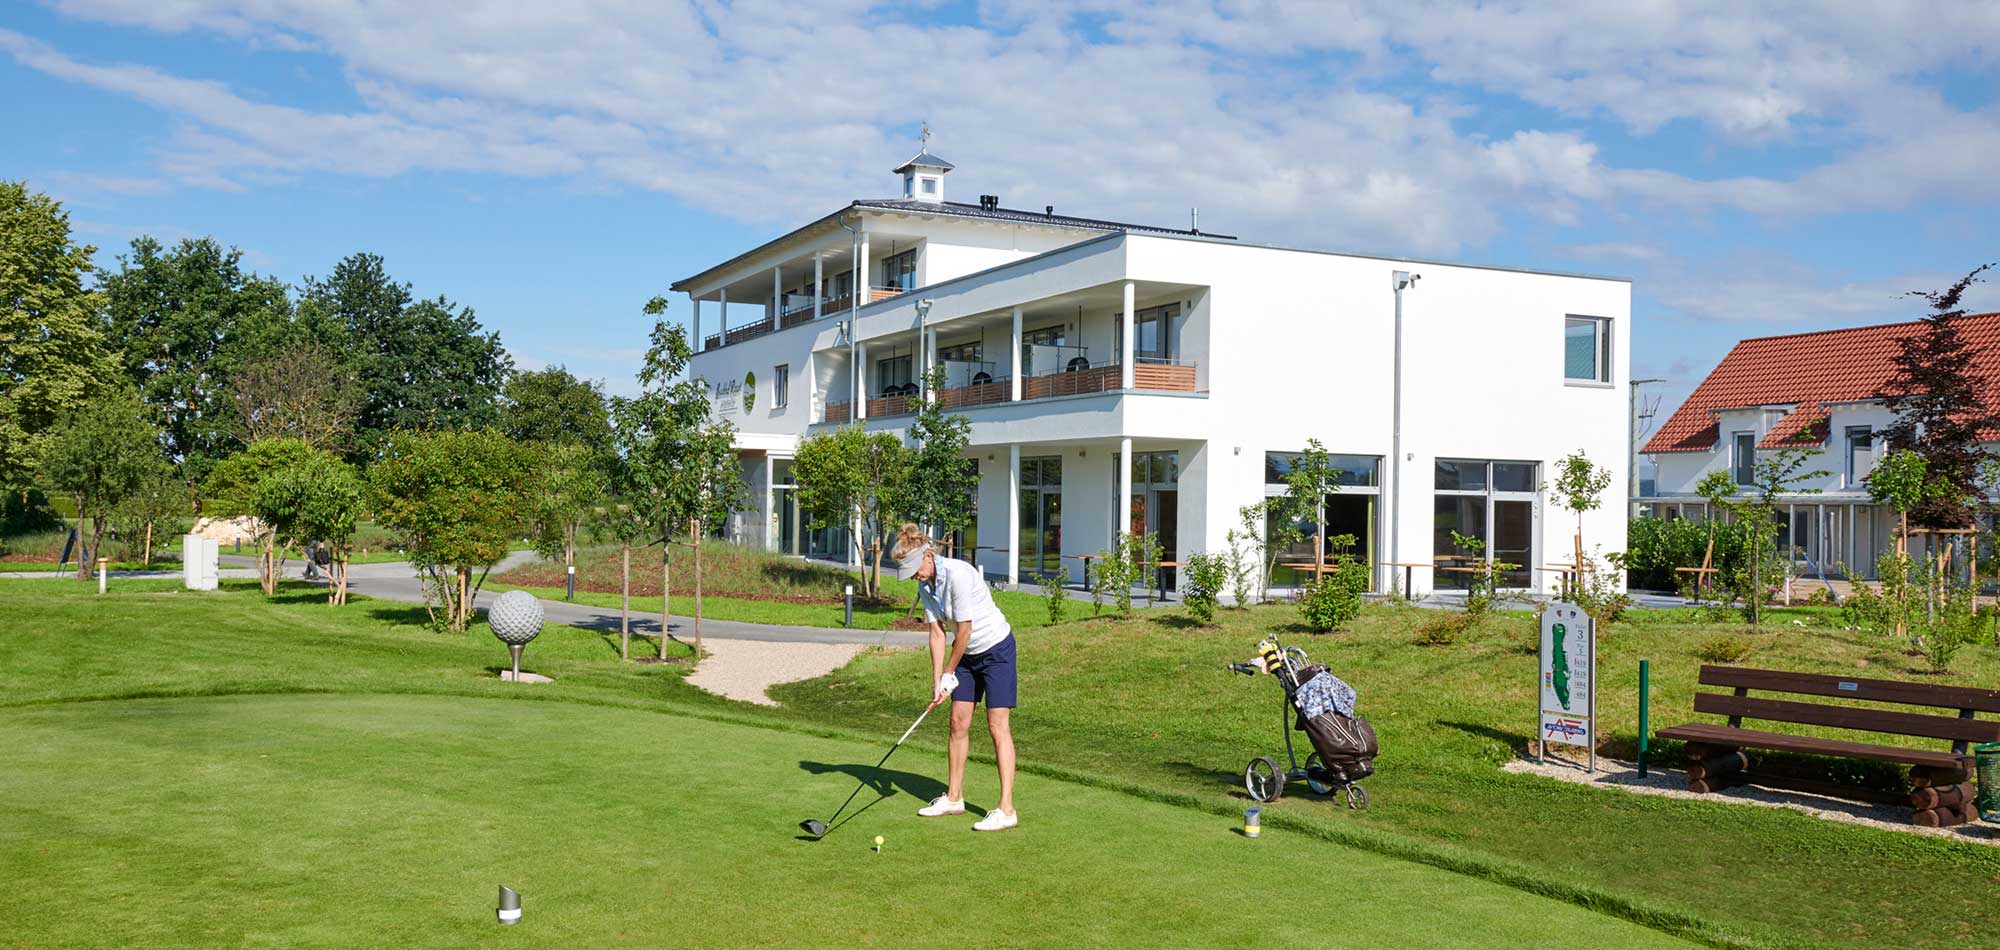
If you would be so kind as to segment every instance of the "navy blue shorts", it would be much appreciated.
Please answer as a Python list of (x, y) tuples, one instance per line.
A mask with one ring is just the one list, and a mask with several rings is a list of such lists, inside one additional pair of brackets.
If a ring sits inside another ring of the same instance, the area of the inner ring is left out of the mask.
[(951, 698), (956, 702), (979, 703), (983, 698), (988, 708), (1013, 708), (1017, 706), (1017, 682), (1016, 641), (1011, 633), (1002, 641), (983, 653), (963, 655), (955, 672), (958, 680)]

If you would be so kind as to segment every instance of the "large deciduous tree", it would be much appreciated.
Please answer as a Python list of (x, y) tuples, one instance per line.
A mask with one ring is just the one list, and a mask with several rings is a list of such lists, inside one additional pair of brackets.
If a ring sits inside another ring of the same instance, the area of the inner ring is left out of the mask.
[(31, 483), (38, 446), (60, 417), (117, 375), (97, 321), (100, 296), (86, 287), (86, 278), (96, 270), (90, 258), (96, 249), (72, 239), (67, 213), (49, 196), (28, 190), (25, 182), (0, 180), (0, 491), (19, 492)]
[(417, 299), (410, 285), (391, 280), (379, 255), (358, 252), (340, 261), (327, 278), (306, 278), (299, 309), (306, 317), (338, 326), (347, 339), (361, 392), (356, 456), (364, 456), (396, 430), (461, 429), (496, 425), (499, 420), (498, 398), (512, 365), (496, 333), (484, 331), (470, 308), (454, 305), (444, 297)]
[(500, 414), (502, 431), (518, 441), (554, 444), (580, 444), (602, 453), (610, 452), (612, 437), (608, 403), (599, 383), (577, 378), (560, 365), (537, 371), (515, 373), (507, 382)]
[(150, 236), (133, 240), (129, 253), (120, 257), (120, 268), (102, 281), (108, 338), (119, 348), (123, 371), (151, 410), (162, 431), (167, 456), (177, 461), (191, 482), (199, 482), (217, 461), (236, 450), (236, 412), (229, 395), (229, 380), (238, 367), (290, 320), (291, 306), (284, 283), (247, 271), (240, 251), (208, 238), (185, 239), (169, 249)]
[[(100, 398), (91, 399), (64, 416), (41, 446), (40, 469), (47, 484), (75, 497), (79, 532), (86, 517), (92, 522), (91, 552), (101, 552), (104, 531), (112, 510), (161, 471), (160, 431), (151, 425), (137, 397), (116, 389)], [(79, 556), (77, 574), (80, 579), (89, 576), (87, 558)]]
[(2000, 428), (2000, 411), (1983, 400), (1995, 384), (1991, 371), (1979, 364), (1976, 353), (1960, 331), (1965, 312), (1960, 302), (1964, 293), (1992, 263), (1975, 269), (1942, 291), (1910, 293), (1926, 302), (1931, 312), (1922, 319), (1922, 329), (1904, 336), (1894, 360), (1896, 372), (1880, 394), (1897, 419), (1880, 433), (1891, 448), (1911, 448), (1924, 457), (1929, 478), (1946, 480), (1955, 490), (1926, 495), (1909, 513), (1910, 521), (1929, 528), (1965, 528), (1973, 523), (1973, 499), (1978, 497), (1980, 463), (1991, 455), (1982, 445), (1979, 433)]
[(236, 412), (235, 432), (244, 443), (273, 438), (296, 438), (318, 449), (343, 450), (350, 444), (359, 403), (358, 383), (351, 368), (337, 353), (325, 345), (309, 342), (258, 355), (239, 368), (230, 382), (230, 396)]
[(409, 540), (411, 561), (426, 581), (426, 607), (434, 624), (457, 633), (470, 623), (472, 604), (489, 569), (506, 556), (509, 542), (523, 522), (533, 481), (531, 449), (490, 428), (463, 431), (397, 432), (382, 442), (382, 457), (369, 469), (376, 520)]

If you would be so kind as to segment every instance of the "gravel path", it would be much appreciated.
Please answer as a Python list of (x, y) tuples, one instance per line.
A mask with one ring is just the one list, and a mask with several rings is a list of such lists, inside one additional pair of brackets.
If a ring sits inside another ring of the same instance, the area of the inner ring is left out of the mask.
[(1909, 823), (1910, 808), (1845, 800), (1802, 792), (1749, 785), (1700, 796), (1688, 790), (1685, 772), (1649, 766), (1647, 778), (1640, 779), (1634, 764), (1598, 757), (1598, 771), (1594, 776), (1582, 765), (1550, 756), (1543, 765), (1526, 758), (1506, 762), (1502, 768), (1509, 773), (1538, 775), (1572, 783), (1636, 793), (1705, 800), (1722, 803), (1791, 809), (1820, 818), (1906, 833), (1923, 834), (2000, 847), (2000, 826), (1978, 821), (1948, 828), (1927, 828)]
[(704, 640), (703, 646), (708, 655), (688, 678), (688, 683), (724, 697), (763, 705), (779, 705), (765, 693), (769, 686), (819, 677), (840, 668), (866, 647), (852, 643), (817, 643), (722, 639), (710, 637)]

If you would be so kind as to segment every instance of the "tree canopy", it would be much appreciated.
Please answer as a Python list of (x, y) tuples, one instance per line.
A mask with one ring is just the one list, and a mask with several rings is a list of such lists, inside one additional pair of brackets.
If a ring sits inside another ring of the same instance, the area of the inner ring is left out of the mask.
[(382, 456), (369, 470), (376, 520), (407, 540), (413, 565), (426, 577), (430, 599), (444, 608), (440, 624), (454, 631), (463, 630), (470, 620), (472, 599), (476, 592), (471, 573), (488, 569), (506, 556), (510, 542), (524, 521), (533, 482), (533, 450), (491, 429), (394, 433), (383, 442)]
[(578, 378), (559, 365), (536, 371), (514, 373), (508, 380), (500, 413), (500, 428), (517, 441), (553, 444), (578, 444), (600, 453), (611, 451), (612, 438), (609, 405), (599, 383)]
[(116, 377), (116, 370), (97, 320), (100, 297), (85, 282), (96, 270), (90, 258), (96, 249), (72, 239), (67, 212), (49, 196), (28, 190), (25, 182), (0, 180), (0, 491), (16, 491), (30, 484), (39, 444), (65, 411)]
[[(108, 517), (115, 507), (158, 475), (165, 464), (159, 454), (160, 432), (146, 421), (146, 415), (135, 396), (119, 389), (99, 398), (88, 400), (60, 419), (50, 437), (41, 444), (40, 468), (48, 485), (75, 497), (79, 527), (86, 518), (92, 521), (93, 538), (89, 551), (99, 553)], [(87, 566), (79, 556), (78, 577), (86, 576)]]
[(1961, 528), (1972, 524), (1974, 511), (1971, 500), (1978, 496), (1981, 463), (1990, 455), (1980, 442), (1980, 432), (2000, 428), (2000, 412), (1981, 399), (1994, 382), (1960, 331), (1963, 293), (1993, 264), (1978, 267), (1941, 292), (1911, 292), (1930, 306), (1921, 331), (1903, 336), (1894, 360), (1897, 370), (1881, 394), (1897, 419), (1880, 433), (1892, 448), (1910, 448), (1923, 456), (1930, 478), (1947, 481), (1954, 490), (1927, 494), (1908, 512), (1909, 518), (1922, 527)]

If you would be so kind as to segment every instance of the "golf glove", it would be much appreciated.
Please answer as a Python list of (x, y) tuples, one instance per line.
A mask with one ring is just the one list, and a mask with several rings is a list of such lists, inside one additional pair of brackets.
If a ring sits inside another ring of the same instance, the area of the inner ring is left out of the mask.
[(955, 673), (944, 673), (938, 680), (934, 694), (947, 694), (953, 691), (959, 683)]

